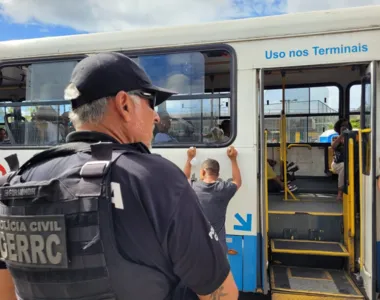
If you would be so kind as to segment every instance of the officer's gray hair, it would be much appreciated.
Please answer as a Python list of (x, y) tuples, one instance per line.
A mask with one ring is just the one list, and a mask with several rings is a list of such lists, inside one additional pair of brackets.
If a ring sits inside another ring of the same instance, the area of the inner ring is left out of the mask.
[[(107, 110), (108, 101), (112, 98), (109, 97), (106, 97), (99, 99), (87, 104), (85, 104), (75, 109), (69, 113), (69, 117), (75, 129), (84, 124), (97, 124), (102, 121)], [(65, 100), (69, 100), (78, 97), (80, 93), (74, 84), (69, 84), (65, 90), (65, 94), (64, 96)], [(139, 103), (140, 99), (138, 96), (129, 94), (135, 103)]]

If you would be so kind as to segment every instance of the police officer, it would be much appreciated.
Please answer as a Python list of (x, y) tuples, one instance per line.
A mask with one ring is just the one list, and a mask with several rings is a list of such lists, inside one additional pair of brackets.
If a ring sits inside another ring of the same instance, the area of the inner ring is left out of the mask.
[(238, 300), (238, 292), (226, 257), (213, 229), (202, 212), (195, 194), (182, 171), (174, 164), (158, 155), (150, 154), (153, 126), (160, 120), (154, 108), (175, 93), (155, 86), (143, 70), (128, 57), (118, 53), (100, 53), (86, 58), (77, 64), (65, 92), (65, 98), (72, 103), (71, 121), (76, 130), (68, 135), (66, 144), (48, 150), (37, 155), (6, 179), (6, 184), (0, 188), (0, 251), (14, 280), (19, 299), (74, 299), (89, 300), (139, 299), (143, 300), (180, 299), (186, 290), (202, 299)]

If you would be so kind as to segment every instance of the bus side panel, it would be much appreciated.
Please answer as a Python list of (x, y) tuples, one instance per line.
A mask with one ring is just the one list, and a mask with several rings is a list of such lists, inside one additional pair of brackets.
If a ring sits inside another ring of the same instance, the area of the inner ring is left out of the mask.
[(228, 258), (230, 263), (231, 269), (233, 275), (239, 291), (250, 292), (255, 292), (257, 285), (257, 276), (258, 272), (257, 259), (258, 248), (257, 241), (257, 236), (245, 236), (227, 235), (226, 239), (229, 251)]
[(227, 235), (226, 238), (227, 245), (229, 252), (228, 257), (232, 273), (239, 291), (243, 291), (243, 237), (241, 236)]
[(244, 248), (243, 249), (243, 292), (255, 292), (257, 285), (257, 274), (260, 274), (258, 268), (258, 263), (257, 265), (259, 255), (260, 251), (258, 251), (258, 237), (256, 236), (244, 236), (243, 239)]

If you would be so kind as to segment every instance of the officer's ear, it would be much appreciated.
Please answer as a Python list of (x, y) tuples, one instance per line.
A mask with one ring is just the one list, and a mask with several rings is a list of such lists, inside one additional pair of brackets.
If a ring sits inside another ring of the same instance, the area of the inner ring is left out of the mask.
[(131, 116), (130, 114), (132, 105), (133, 105), (132, 100), (129, 95), (125, 92), (124, 91), (120, 91), (115, 97), (115, 103), (116, 109), (117, 111), (124, 120), (128, 122), (129, 121)]

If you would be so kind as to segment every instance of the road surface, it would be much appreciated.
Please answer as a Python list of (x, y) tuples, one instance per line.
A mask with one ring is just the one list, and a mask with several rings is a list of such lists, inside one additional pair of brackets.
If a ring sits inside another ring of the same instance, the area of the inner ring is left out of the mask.
[(257, 294), (249, 293), (240, 293), (239, 298), (239, 300), (269, 300), (272, 298), (269, 296), (265, 296)]

